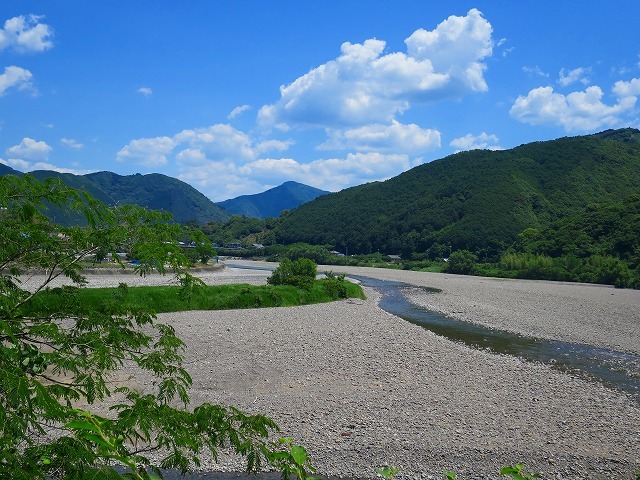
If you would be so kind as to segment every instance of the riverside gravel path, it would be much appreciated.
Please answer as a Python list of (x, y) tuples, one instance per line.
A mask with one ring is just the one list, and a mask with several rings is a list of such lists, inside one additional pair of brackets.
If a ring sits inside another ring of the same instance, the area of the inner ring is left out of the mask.
[[(640, 468), (640, 405), (636, 398), (540, 365), (459, 345), (379, 309), (376, 291), (366, 288), (367, 300), (348, 300), (326, 304), (287, 308), (186, 312), (159, 314), (159, 320), (173, 325), (187, 345), (186, 365), (193, 378), (192, 403), (220, 403), (270, 415), (280, 426), (282, 436), (289, 436), (307, 448), (320, 475), (374, 478), (376, 468), (386, 464), (400, 468), (400, 478), (443, 478), (442, 469), (456, 471), (462, 479), (498, 479), (501, 466), (521, 462), (547, 479), (633, 479)], [(413, 301), (458, 318), (527, 334), (608, 347), (637, 354), (640, 350), (640, 292), (600, 286), (503, 280), (378, 269), (345, 268), (331, 266), (318, 268), (442, 289), (439, 294), (414, 294)], [(270, 272), (229, 269), (199, 274), (206, 283), (264, 283)], [(90, 276), (90, 287), (107, 284), (169, 282), (170, 277)], [(242, 470), (240, 459), (224, 456), (217, 462), (204, 457), (204, 469), (218, 471)], [(149, 380), (133, 371), (131, 381), (143, 389)]]

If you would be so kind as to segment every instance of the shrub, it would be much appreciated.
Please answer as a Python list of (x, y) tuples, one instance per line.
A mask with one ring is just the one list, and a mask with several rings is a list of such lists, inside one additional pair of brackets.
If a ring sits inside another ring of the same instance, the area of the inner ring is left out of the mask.
[(271, 276), (267, 279), (267, 283), (271, 285), (291, 285), (306, 289), (311, 289), (315, 280), (317, 273), (317, 265), (312, 260), (305, 258), (301, 258), (294, 261), (286, 258), (281, 261), (279, 266), (274, 271)]
[(325, 272), (326, 279), (323, 282), (323, 286), (328, 295), (333, 299), (344, 298), (348, 297), (347, 287), (345, 283), (346, 282), (344, 274), (336, 275), (331, 272)]
[(450, 255), (446, 269), (447, 272), (457, 274), (470, 274), (474, 273), (477, 258), (475, 254), (467, 250), (458, 250)]

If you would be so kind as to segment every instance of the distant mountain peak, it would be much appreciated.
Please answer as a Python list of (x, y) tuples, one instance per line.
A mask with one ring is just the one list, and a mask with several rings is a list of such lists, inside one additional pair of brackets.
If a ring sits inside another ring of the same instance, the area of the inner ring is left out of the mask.
[(241, 196), (218, 203), (217, 205), (223, 208), (232, 214), (256, 218), (278, 217), (283, 210), (290, 210), (315, 199), (320, 196), (329, 193), (329, 192), (294, 181), (287, 181), (282, 184), (258, 194)]

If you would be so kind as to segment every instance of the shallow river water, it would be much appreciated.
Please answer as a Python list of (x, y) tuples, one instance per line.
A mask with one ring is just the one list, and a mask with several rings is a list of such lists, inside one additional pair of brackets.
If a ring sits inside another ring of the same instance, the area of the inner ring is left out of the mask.
[(375, 289), (381, 293), (380, 307), (386, 311), (410, 322), (419, 325), (451, 340), (463, 343), (474, 348), (487, 349), (494, 353), (514, 355), (530, 361), (542, 362), (551, 365), (556, 369), (573, 373), (604, 383), (608, 387), (619, 389), (635, 396), (640, 400), (640, 356), (587, 345), (522, 336), (508, 331), (493, 329), (481, 325), (455, 319), (419, 306), (411, 302), (403, 292), (409, 289), (417, 289), (428, 294), (437, 292), (403, 283), (356, 276), (350, 276), (365, 286)]

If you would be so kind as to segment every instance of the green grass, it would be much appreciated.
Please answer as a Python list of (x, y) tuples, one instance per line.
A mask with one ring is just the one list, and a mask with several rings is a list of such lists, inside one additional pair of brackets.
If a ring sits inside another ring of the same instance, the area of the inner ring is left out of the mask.
[(342, 282), (345, 288), (338, 294), (325, 279), (315, 281), (312, 288), (307, 290), (291, 286), (275, 286), (269, 285), (259, 286), (240, 284), (196, 287), (188, 292), (178, 286), (121, 287), (105, 288), (57, 288), (41, 292), (35, 297), (31, 305), (26, 305), (23, 313), (27, 314), (35, 303), (52, 313), (66, 310), (70, 302), (81, 305), (84, 309), (101, 311), (105, 305), (117, 303), (123, 311), (129, 309), (135, 310), (142, 309), (154, 313), (158, 313), (195, 310), (215, 310), (295, 306), (335, 301), (344, 298), (365, 298), (363, 290), (360, 286), (347, 281)]

